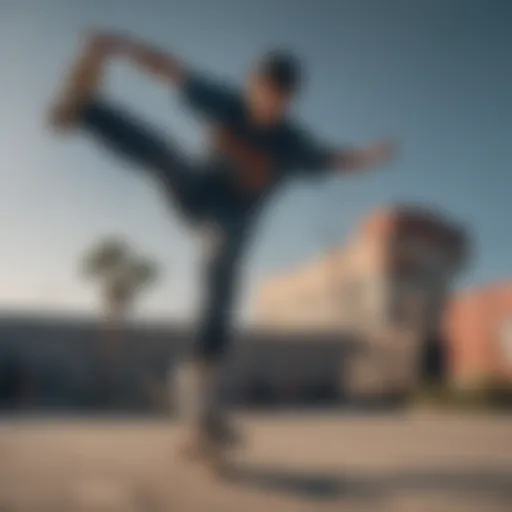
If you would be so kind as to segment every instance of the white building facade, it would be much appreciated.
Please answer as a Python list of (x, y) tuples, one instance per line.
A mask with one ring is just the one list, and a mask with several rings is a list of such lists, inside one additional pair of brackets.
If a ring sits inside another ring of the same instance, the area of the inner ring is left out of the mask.
[(375, 393), (397, 391), (411, 386), (418, 375), (422, 342), (437, 333), (446, 298), (456, 273), (463, 263), (466, 251), (466, 241), (462, 230), (448, 220), (416, 208), (396, 207), (377, 212), (368, 218), (351, 238), (345, 247), (333, 250), (317, 259), (291, 271), (271, 278), (262, 283), (254, 299), (254, 314), (258, 324), (267, 328), (288, 330), (317, 329), (349, 333), (357, 338), (360, 350), (353, 356), (347, 379), (355, 392)]

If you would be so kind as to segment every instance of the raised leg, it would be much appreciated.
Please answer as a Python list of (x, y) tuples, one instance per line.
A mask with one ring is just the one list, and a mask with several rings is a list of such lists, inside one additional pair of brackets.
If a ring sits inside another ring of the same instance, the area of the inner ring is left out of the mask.
[(85, 45), (72, 66), (59, 96), (50, 111), (49, 121), (51, 126), (61, 132), (77, 129), (91, 136), (104, 147), (118, 155), (126, 163), (134, 164), (154, 174), (174, 201), (179, 210), (189, 218), (200, 216), (203, 206), (200, 177), (179, 150), (147, 123), (142, 121), (111, 102), (99, 99), (97, 91), (101, 83), (109, 54), (108, 45), (97, 38), (91, 38)]
[(151, 172), (159, 181), (181, 211), (190, 217), (200, 217), (204, 206), (202, 192), (201, 176), (190, 164), (181, 152), (147, 123), (140, 121), (124, 109), (116, 106), (109, 102), (93, 99), (83, 106), (77, 122), (85, 133), (91, 136), (104, 147), (117, 155), (126, 163), (133, 164)]

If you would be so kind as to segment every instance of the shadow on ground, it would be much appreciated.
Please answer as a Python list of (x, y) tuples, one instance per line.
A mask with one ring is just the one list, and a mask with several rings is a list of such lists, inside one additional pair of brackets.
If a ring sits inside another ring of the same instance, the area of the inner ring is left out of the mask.
[(463, 495), (467, 497), (484, 498), (498, 501), (503, 504), (510, 504), (512, 509), (512, 472), (479, 469), (475, 470), (468, 469), (452, 470), (434, 469), (429, 471), (379, 474), (372, 476), (351, 476), (339, 474), (306, 473), (298, 470), (281, 469), (273, 467), (245, 467), (239, 466), (231, 469), (226, 475), (229, 482), (236, 485), (251, 487), (261, 491), (291, 494), (301, 498), (326, 501), (345, 498), (366, 499), (385, 499), (391, 495), (414, 492), (437, 494), (444, 493)]

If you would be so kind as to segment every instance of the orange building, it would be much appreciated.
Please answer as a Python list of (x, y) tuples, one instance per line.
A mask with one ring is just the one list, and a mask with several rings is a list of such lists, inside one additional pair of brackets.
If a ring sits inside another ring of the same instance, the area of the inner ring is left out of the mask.
[(457, 385), (476, 384), (483, 380), (490, 379), (512, 383), (512, 282), (504, 282), (483, 287), (460, 293), (451, 302), (447, 310), (445, 321), (445, 339), (448, 355), (449, 374)]

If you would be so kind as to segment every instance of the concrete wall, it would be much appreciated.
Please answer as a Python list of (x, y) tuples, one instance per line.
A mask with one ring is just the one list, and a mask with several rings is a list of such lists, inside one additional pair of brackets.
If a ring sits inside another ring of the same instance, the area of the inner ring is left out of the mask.
[[(170, 375), (188, 353), (192, 342), (192, 331), (185, 326), (130, 326), (120, 334), (118, 346), (111, 353), (105, 350), (109, 345), (109, 340), (100, 322), (82, 320), (48, 319), (33, 317), (14, 318), (5, 317), (0, 319), (0, 361), (8, 361), (10, 357), (22, 363), (23, 372), (21, 393), (25, 402), (34, 406), (95, 407), (102, 403), (133, 409), (165, 409), (168, 405)], [(242, 403), (267, 395), (267, 399), (291, 403), (318, 395), (330, 393), (341, 399), (345, 391), (343, 368), (347, 359), (348, 340), (338, 335), (318, 332), (304, 333), (279, 333), (251, 331), (236, 333), (231, 357), (226, 363), (225, 393), (235, 402)]]

